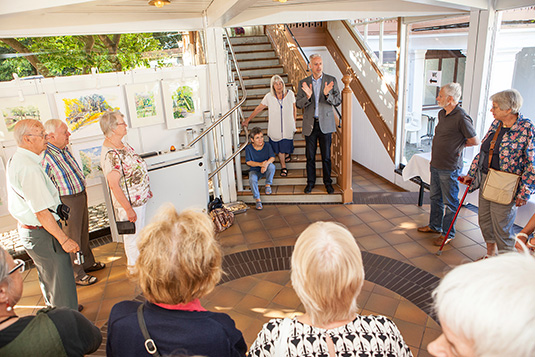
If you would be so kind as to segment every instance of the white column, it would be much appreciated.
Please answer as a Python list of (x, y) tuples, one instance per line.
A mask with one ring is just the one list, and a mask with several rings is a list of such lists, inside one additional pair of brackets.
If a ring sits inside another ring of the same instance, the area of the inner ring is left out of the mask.
[[(478, 135), (483, 136), (485, 128), (483, 127), (485, 115), (487, 109), (492, 61), (495, 39), (500, 22), (501, 16), (493, 9), (483, 11), (479, 10), (473, 10), (470, 14), (470, 24), (467, 51), (466, 72), (464, 84), (463, 103), (464, 108), (474, 121)], [(489, 6), (492, 6), (490, 1)]]
[[(226, 54), (223, 37), (224, 29), (219, 27), (209, 27), (205, 28), (206, 40), (206, 57), (208, 66), (209, 80), (211, 90), (212, 114), (216, 120), (230, 109), (229, 102), (229, 95), (227, 84)], [(212, 166), (213, 170), (217, 166), (222, 164), (232, 153), (231, 118), (228, 118), (215, 129), (216, 135), (216, 142), (218, 154), (216, 161)], [(220, 192), (224, 202), (232, 202), (237, 200), (236, 184), (234, 170), (234, 163), (231, 162), (213, 178), (214, 186), (219, 184)]]

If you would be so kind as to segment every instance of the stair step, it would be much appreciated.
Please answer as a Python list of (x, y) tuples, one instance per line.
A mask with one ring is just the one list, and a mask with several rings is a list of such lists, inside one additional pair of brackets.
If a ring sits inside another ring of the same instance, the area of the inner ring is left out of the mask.
[[(334, 203), (338, 203), (342, 202), (342, 192), (338, 185), (333, 185), (334, 190), (335, 190), (333, 194), (327, 194), (325, 188), (322, 183), (321, 185), (316, 185), (310, 194), (304, 194), (304, 189), (307, 185), (296, 185), (274, 186), (272, 187), (273, 193), (270, 195), (265, 195), (262, 187), (260, 191), (262, 203), (323, 203), (327, 202)], [(250, 190), (246, 191), (238, 191), (238, 195), (239, 199), (247, 203), (254, 203), (255, 201)]]
[(268, 58), (272, 58), (276, 57), (275, 52), (273, 49), (269, 49), (265, 50), (247, 51), (236, 53), (236, 58), (239, 63), (240, 62), (247, 59), (257, 59)]
[[(273, 179), (273, 186), (294, 185), (307, 185), (306, 169), (288, 169), (288, 176), (284, 177), (280, 176), (280, 170), (277, 170)], [(321, 170), (317, 170), (316, 181), (316, 185), (323, 185), (323, 180), (321, 176)], [(248, 187), (248, 175), (244, 174), (243, 179), (244, 186)], [(263, 186), (265, 183), (265, 177), (259, 180), (260, 186)], [(333, 177), (332, 176), (333, 184), (337, 183), (337, 176)]]
[(233, 49), (235, 54), (241, 53), (244, 52), (267, 50), (272, 50), (273, 48), (270, 42), (260, 42), (258, 43), (234, 44), (233, 45)]
[(252, 69), (261, 68), (280, 65), (280, 62), (278, 58), (274, 57), (271, 58), (267, 57), (268, 58), (250, 59), (249, 59), (238, 61), (238, 65), (241, 72), (242, 71), (246, 69)]
[(242, 77), (247, 77), (256, 76), (267, 75), (271, 76), (275, 74), (280, 74), (278, 75), (284, 74), (284, 71), (282, 65), (277, 65), (273, 66), (269, 66), (254, 68), (242, 68), (240, 65), (240, 71), (242, 75)]
[(230, 37), (230, 41), (232, 45), (249, 44), (264, 43), (268, 42), (269, 43), (268, 37), (265, 35), (253, 35), (251, 36), (244, 36)]
[[(262, 129), (267, 131), (268, 126), (268, 122), (267, 117), (261, 118), (258, 117), (258, 115), (249, 122), (249, 128), (258, 127)], [(297, 132), (295, 133), (302, 133), (302, 120), (297, 120), (296, 122)]]
[[(265, 85), (269, 88), (270, 83), (272, 75), (267, 75), (265, 76), (255, 76), (244, 78), (243, 77), (244, 84), (246, 88), (251, 85), (256, 85), (261, 84)], [(288, 83), (288, 76), (284, 74), (280, 75), (285, 83)]]

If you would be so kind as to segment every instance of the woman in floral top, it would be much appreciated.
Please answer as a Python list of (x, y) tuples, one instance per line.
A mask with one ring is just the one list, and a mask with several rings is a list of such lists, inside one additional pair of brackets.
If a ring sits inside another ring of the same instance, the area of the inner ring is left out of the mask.
[(136, 223), (136, 233), (132, 235), (124, 235), (123, 239), (128, 266), (133, 266), (139, 254), (137, 247), (137, 239), (139, 232), (145, 224), (145, 210), (147, 201), (152, 197), (146, 163), (134, 150), (131, 146), (122, 141), (127, 132), (127, 125), (122, 114), (116, 111), (104, 113), (100, 118), (100, 125), (105, 137), (102, 149), (101, 160), (101, 165), (111, 191), (113, 204), (117, 220), (128, 220)]
[(489, 169), (489, 158), (490, 145), (496, 131), (500, 130), (495, 145), (491, 161), (490, 168), (501, 171), (512, 173), (521, 176), (515, 197), (511, 203), (506, 205), (489, 201), (483, 198), (480, 189), (479, 202), (479, 224), (487, 246), (487, 253), (482, 259), (494, 256), (497, 248), (499, 253), (514, 250), (515, 243), (514, 239), (513, 226), (516, 216), (517, 208), (526, 204), (535, 188), (534, 147), (535, 127), (529, 119), (523, 117), (519, 112), (523, 99), (518, 91), (511, 89), (494, 94), (489, 98), (493, 101), (491, 111), (495, 119), (482, 142), (480, 153), (474, 158), (469, 173), (461, 180), (469, 184), (480, 170), (481, 174), (481, 183), (484, 182)]

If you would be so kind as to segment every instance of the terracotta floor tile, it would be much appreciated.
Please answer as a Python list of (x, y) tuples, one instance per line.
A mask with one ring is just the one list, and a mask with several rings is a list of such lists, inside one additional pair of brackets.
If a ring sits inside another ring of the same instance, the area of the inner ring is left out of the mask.
[(238, 304), (234, 306), (234, 310), (235, 310), (243, 314), (254, 318), (258, 318), (262, 316), (265, 311), (265, 308), (269, 305), (270, 301), (251, 295), (246, 295)]
[(123, 297), (116, 297), (114, 298), (113, 298), (102, 300), (99, 311), (96, 318), (95, 323), (96, 324), (100, 321), (105, 320), (103, 321), (107, 321), (109, 317), (111, 310), (116, 303), (126, 300), (130, 300), (133, 298), (127, 299)]
[(272, 282), (263, 280), (258, 282), (248, 293), (248, 294), (270, 301), (285, 287), (282, 285), (276, 284)]
[(373, 210), (370, 211), (362, 213), (356, 213), (357, 217), (361, 219), (363, 222), (370, 223), (380, 221), (384, 221), (384, 218), (376, 212)]
[(476, 244), (477, 243), (473, 240), (467, 237), (464, 233), (460, 232), (456, 232), (454, 240), (449, 244), (455, 248), (459, 248), (469, 246)]
[(258, 278), (262, 280), (270, 281), (277, 284), (282, 285), (286, 285), (290, 280), (290, 275), (289, 271), (278, 271), (274, 272), (271, 272), (257, 275)]
[(426, 328), (433, 328), (433, 329), (441, 331), (442, 330), (440, 326), (436, 321), (429, 317), (427, 320), (426, 324)]
[(234, 224), (233, 225), (217, 235), (220, 237), (226, 237), (228, 236), (241, 234), (241, 230), (239, 226), (240, 225)]
[(280, 216), (274, 216), (267, 219), (263, 220), (263, 224), (264, 226), (267, 230), (281, 228), (289, 228), (288, 224), (284, 218)]
[(401, 230), (393, 230), (393, 231), (382, 233), (380, 234), (382, 238), (386, 240), (390, 245), (394, 245), (406, 243), (413, 242), (413, 239), (407, 235)]
[(291, 308), (295, 308), (301, 304), (301, 302), (295, 293), (293, 289), (287, 287), (283, 289), (282, 289), (272, 301), (277, 304), (290, 307)]
[(479, 258), (485, 255), (486, 253), (486, 248), (478, 244), (476, 244), (471, 246), (459, 248), (459, 251), (474, 261)]
[(427, 314), (413, 304), (406, 300), (402, 300), (399, 304), (397, 309), (394, 315), (394, 317), (405, 321), (424, 326), (428, 318)]
[(451, 249), (443, 252), (438, 258), (451, 267), (453, 267), (472, 262), (473, 260), (456, 249)]
[[(25, 282), (23, 284), (23, 296), (31, 296), (35, 295), (42, 296), (42, 293), (38, 280), (31, 280), (33, 281)], [(34, 267), (32, 270), (36, 270)]]
[(297, 205), (300, 209), (302, 211), (307, 214), (311, 212), (322, 211), (324, 211), (323, 207), (321, 205), (317, 204), (300, 204), (302, 205)]
[(288, 214), (283, 216), (287, 223), (291, 225), (298, 224), (309, 224), (310, 222), (309, 217), (304, 213), (300, 213), (296, 214)]
[(383, 217), (388, 220), (390, 220), (399, 217), (404, 217), (405, 215), (404, 213), (398, 210), (394, 207), (388, 207), (388, 205), (382, 205), (387, 207), (379, 209), (372, 207), (375, 210)]
[(242, 232), (245, 233), (262, 230), (265, 228), (260, 220), (249, 220), (244, 222), (240, 221), (238, 221)]
[(426, 255), (427, 256), (422, 256), (414, 258), (408, 259), (412, 264), (420, 268), (438, 276), (443, 277), (451, 268), (445, 263), (438, 259), (434, 256)]
[(229, 307), (233, 307), (237, 305), (246, 295), (245, 293), (233, 290), (224, 286), (219, 286), (214, 289), (206, 298), (213, 303), (218, 306)]
[(106, 281), (100, 281), (95, 284), (90, 286), (82, 287), (77, 288), (78, 299), (79, 303), (84, 304), (84, 305), (91, 302), (100, 302), (104, 297), (104, 293), (106, 286)]
[(25, 275), (23, 280), (25, 283), (28, 282), (38, 281), (38, 276), (37, 269), (35, 268), (33, 268), (24, 273)]
[(249, 249), (246, 243), (242, 245), (240, 245), (228, 247), (222, 247), (222, 250), (225, 255), (231, 254), (247, 250)]
[(377, 234), (373, 234), (368, 236), (358, 238), (357, 241), (360, 247), (364, 247), (364, 249), (369, 250), (371, 250), (390, 246), (388, 242), (383, 239)]
[(292, 228), (290, 226), (286, 226), (286, 227), (268, 229), (268, 231), (270, 235), (273, 239), (278, 239), (288, 237), (295, 237), (296, 235)]
[(386, 247), (372, 250), (369, 252), (376, 254), (385, 256), (394, 259), (402, 261), (406, 261), (406, 258), (402, 255), (395, 249), (394, 248), (389, 246), (390, 247)]
[(393, 299), (397, 299), (399, 300), (403, 298), (398, 294), (389, 289), (375, 283), (372, 292), (372, 293), (381, 295), (393, 298)]
[(232, 235), (223, 237), (219, 237), (218, 241), (220, 242), (221, 246), (234, 246), (244, 244), (246, 244), (246, 241), (243, 235), (244, 234), (234, 234), (236, 235)]
[(387, 221), (383, 220), (384, 221), (379, 221), (368, 223), (367, 224), (377, 233), (383, 233), (388, 232), (393, 230), (393, 229), (397, 227)]
[(424, 327), (419, 325), (402, 320), (393, 317), (393, 321), (395, 322), (403, 337), (405, 342), (410, 346), (420, 346), (423, 336), (424, 331)]
[(112, 282), (107, 283), (104, 295), (104, 299), (109, 299), (121, 297), (124, 299), (122, 300), (132, 299), (138, 295), (139, 295), (139, 291), (134, 283), (127, 279), (122, 281)]
[(249, 244), (271, 241), (271, 238), (268, 233), (264, 230), (256, 230), (258, 231), (253, 231), (244, 233), (245, 241)]
[(89, 320), (94, 323), (97, 319), (97, 315), (100, 309), (101, 304), (101, 300), (90, 302), (85, 302), (79, 301), (84, 307), (83, 311), (81, 313)]
[(397, 310), (400, 300), (398, 299), (382, 295), (376, 293), (372, 293), (364, 306), (362, 306), (363, 309), (371, 311), (377, 314), (384, 314), (388, 316), (393, 316)]
[(257, 215), (255, 210), (251, 208), (249, 208), (246, 212), (235, 214), (235, 218), (240, 220), (240, 222), (242, 222), (258, 220), (258, 215)]
[(275, 246), (275, 245), (273, 241), (261, 241), (257, 243), (248, 244), (247, 247), (249, 250), (263, 248), (271, 247)]
[(296, 236), (298, 236), (311, 224), (296, 224), (291, 226), (292, 230), (295, 232)]
[[(235, 280), (225, 284), (225, 286), (236, 291), (243, 293), (248, 293), (259, 281), (258, 277), (252, 276), (248, 276), (240, 279)], [(220, 287), (216, 287), (217, 290)], [(214, 297), (217, 299), (217, 296)]]
[(357, 240), (358, 242), (358, 238), (371, 235), (376, 233), (374, 230), (369, 227), (366, 223), (362, 223), (354, 226), (347, 227), (348, 229)]
[(427, 349), (428, 344), (436, 339), (440, 336), (442, 332), (439, 330), (434, 329), (430, 328), (425, 328), (424, 333), (421, 344), (420, 349), (425, 350)]
[(318, 211), (312, 212), (307, 214), (307, 216), (310, 221), (310, 222), (323, 221), (327, 221), (334, 218), (330, 215), (327, 211), (323, 210), (322, 211)]
[(277, 205), (277, 208), (280, 214), (285, 217), (289, 215), (300, 214), (304, 213), (303, 212), (298, 205)]
[(392, 246), (404, 256), (407, 258), (413, 258), (427, 254), (429, 253), (426, 249), (416, 242), (411, 242), (409, 243), (405, 243)]
[(273, 240), (273, 244), (276, 246), (294, 246), (297, 240), (297, 236), (293, 235), (295, 236)]
[(342, 217), (344, 216), (353, 215), (352, 211), (346, 208), (345, 205), (323, 205), (323, 208), (330, 214), (334, 217)]
[(334, 217), (336, 221), (342, 224), (347, 227), (356, 225), (364, 223), (361, 219), (356, 216), (352, 214), (353, 215), (349, 215), (338, 217), (336, 216)]

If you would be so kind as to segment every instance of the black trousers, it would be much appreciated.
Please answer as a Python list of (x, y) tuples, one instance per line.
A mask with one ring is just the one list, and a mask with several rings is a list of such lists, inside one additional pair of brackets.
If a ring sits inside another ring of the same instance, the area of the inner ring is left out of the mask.
[(319, 141), (320, 151), (322, 159), (323, 181), (325, 185), (332, 185), (331, 172), (331, 151), (332, 133), (328, 133), (326, 134), (322, 133), (318, 122), (315, 121), (313, 130), (309, 136), (305, 136), (306, 148), (306, 160), (307, 180), (307, 184), (310, 184), (314, 185), (316, 181), (316, 164), (315, 159), (317, 146), (317, 142)]

